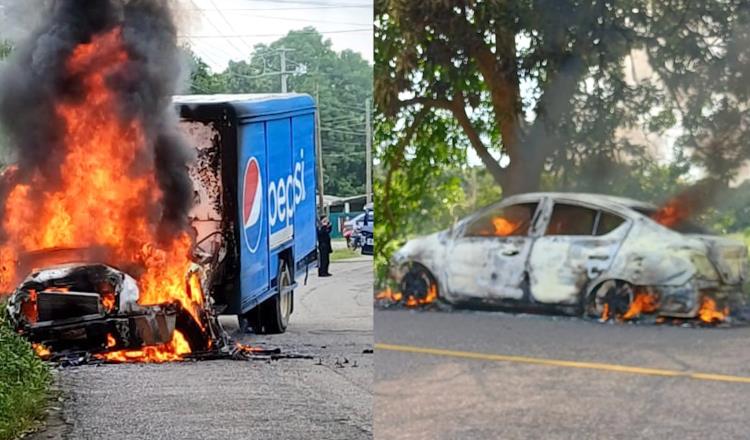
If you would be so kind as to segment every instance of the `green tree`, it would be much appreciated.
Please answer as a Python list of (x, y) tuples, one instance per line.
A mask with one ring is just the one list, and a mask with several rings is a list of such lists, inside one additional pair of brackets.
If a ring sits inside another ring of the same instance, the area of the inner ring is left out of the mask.
[(184, 51), (186, 57), (190, 62), (190, 68), (191, 72), (189, 94), (210, 94), (225, 93), (228, 88), (223, 76), (212, 73), (210, 67), (187, 46), (183, 46), (182, 50)]
[(326, 193), (341, 196), (363, 194), (365, 189), (365, 101), (372, 98), (372, 67), (357, 53), (347, 50), (337, 53), (331, 47), (331, 43), (313, 28), (307, 27), (301, 30), (289, 32), (286, 36), (268, 45), (256, 45), (249, 61), (231, 61), (228, 67), (221, 75), (229, 93), (277, 93), (281, 91), (280, 62), (279, 49), (292, 49), (286, 53), (287, 70), (296, 72), (288, 76), (288, 91), (309, 94), (317, 98), (321, 121), (321, 139), (324, 170), (324, 185)]

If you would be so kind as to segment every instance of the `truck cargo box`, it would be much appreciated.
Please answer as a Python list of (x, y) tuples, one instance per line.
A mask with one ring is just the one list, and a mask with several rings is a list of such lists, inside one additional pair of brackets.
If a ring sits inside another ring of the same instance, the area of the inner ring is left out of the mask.
[[(196, 149), (197, 157), (191, 171), (195, 189), (195, 207), (192, 213), (192, 223), (197, 236), (197, 251), (205, 254), (207, 258), (221, 258), (223, 274), (215, 284), (214, 296), (218, 303), (227, 305), (227, 313), (257, 317), (252, 311), (284, 290), (278, 287), (285, 266), (289, 270), (293, 287), (297, 278), (317, 262), (316, 245), (316, 193), (315, 102), (310, 96), (302, 94), (265, 94), (261, 95), (195, 95), (175, 97), (174, 101), (181, 118), (181, 126)], [(289, 294), (289, 309), (291, 314), (293, 294)]]

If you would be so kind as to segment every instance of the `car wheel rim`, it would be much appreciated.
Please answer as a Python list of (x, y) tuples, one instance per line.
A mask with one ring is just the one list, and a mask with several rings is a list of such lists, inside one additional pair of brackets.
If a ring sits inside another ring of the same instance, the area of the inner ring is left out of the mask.
[(412, 268), (404, 278), (401, 288), (403, 294), (407, 296), (412, 296), (417, 299), (424, 299), (427, 295), (432, 282), (429, 276), (425, 271), (418, 268)]
[(589, 314), (606, 320), (624, 315), (631, 306), (633, 299), (633, 291), (629, 284), (623, 282), (607, 281), (598, 287), (591, 302), (589, 310)]

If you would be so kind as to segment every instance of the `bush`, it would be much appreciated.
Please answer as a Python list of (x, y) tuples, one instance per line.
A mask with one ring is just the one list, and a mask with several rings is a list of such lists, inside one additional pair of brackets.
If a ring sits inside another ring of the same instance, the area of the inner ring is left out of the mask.
[(33, 425), (45, 412), (47, 401), (47, 394), (51, 379), (49, 368), (37, 357), (28, 341), (16, 334), (4, 318), (4, 304), (0, 303), (0, 440), (9, 440), (15, 438)]

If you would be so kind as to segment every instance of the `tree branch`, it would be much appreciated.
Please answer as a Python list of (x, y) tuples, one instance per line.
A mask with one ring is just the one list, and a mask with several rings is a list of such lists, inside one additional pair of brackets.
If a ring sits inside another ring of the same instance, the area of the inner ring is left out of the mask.
[(466, 105), (464, 97), (461, 92), (457, 92), (453, 99), (451, 111), (459, 123), (469, 139), (472, 146), (494, 179), (502, 187), (505, 183), (506, 172), (492, 156), (487, 148), (482, 141), (474, 126), (471, 122), (466, 112)]
[[(383, 198), (387, 201), (390, 197), (391, 187), (393, 172), (401, 167), (401, 163), (403, 162), (405, 149), (410, 142), (419, 126), (427, 115), (432, 110), (432, 106), (425, 104), (423, 108), (416, 114), (411, 124), (407, 127), (404, 135), (394, 147), (396, 150), (390, 160), (384, 183)], [(392, 225), (395, 221), (389, 203), (384, 203), (383, 213)]]

